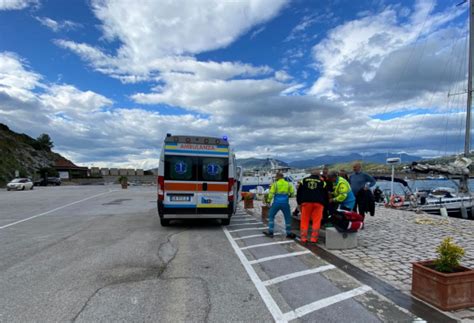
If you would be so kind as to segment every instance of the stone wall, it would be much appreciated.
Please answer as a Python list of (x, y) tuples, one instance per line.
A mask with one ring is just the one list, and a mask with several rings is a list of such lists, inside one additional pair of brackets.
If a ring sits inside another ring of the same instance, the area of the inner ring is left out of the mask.
[[(101, 178), (84, 178), (72, 179), (67, 181), (63, 181), (63, 184), (68, 185), (68, 184), (87, 185), (91, 185), (114, 184), (118, 184), (118, 176), (104, 176)], [(142, 176), (132, 175), (127, 175), (128, 181), (131, 184), (151, 184), (156, 185), (157, 176), (153, 175), (146, 175)]]

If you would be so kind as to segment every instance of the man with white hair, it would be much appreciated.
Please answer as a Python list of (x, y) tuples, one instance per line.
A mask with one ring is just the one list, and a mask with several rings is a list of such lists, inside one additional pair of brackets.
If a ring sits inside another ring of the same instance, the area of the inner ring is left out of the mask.
[(351, 187), (352, 191), (356, 198), (356, 203), (353, 209), (355, 212), (359, 207), (359, 213), (361, 212), (360, 207), (361, 201), (363, 198), (365, 192), (360, 191), (367, 191), (376, 184), (375, 179), (371, 176), (363, 172), (362, 171), (362, 166), (360, 162), (355, 162), (353, 165), (353, 175), (352, 173), (349, 180)]

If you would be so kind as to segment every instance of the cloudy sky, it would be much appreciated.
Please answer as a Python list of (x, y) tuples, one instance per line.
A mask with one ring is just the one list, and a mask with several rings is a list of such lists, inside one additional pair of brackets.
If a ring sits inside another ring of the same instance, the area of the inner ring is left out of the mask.
[(80, 165), (99, 166), (156, 167), (165, 133), (218, 136), (227, 135), (238, 157), (273, 157), (288, 161), (330, 154), (404, 152), (428, 157), (462, 152), (465, 111), (467, 32), (467, 4), (457, 6), (460, 0), (420, 0), (416, 1), (352, 0), (155, 0), (72, 0), (0, 0), (0, 121), (14, 130), (35, 137), (46, 132), (52, 137), (57, 151)]

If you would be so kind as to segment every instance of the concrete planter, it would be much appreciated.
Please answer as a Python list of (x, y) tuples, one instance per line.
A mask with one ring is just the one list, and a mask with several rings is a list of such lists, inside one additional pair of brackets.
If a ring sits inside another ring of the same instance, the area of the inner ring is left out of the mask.
[(454, 273), (441, 273), (432, 268), (433, 261), (413, 262), (412, 273), (412, 294), (417, 297), (443, 310), (448, 311), (474, 306), (474, 270), (461, 266), (459, 267), (459, 271)]
[(268, 221), (268, 216), (270, 207), (265, 205), (264, 204), (261, 208), (261, 212), (262, 222), (267, 223)]

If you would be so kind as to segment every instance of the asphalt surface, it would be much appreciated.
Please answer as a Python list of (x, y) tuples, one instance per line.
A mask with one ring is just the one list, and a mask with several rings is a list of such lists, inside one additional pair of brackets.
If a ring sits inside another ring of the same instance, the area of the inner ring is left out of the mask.
[[(329, 265), (325, 261), (311, 253), (248, 265), (250, 261), (257, 261), (262, 258), (305, 250), (294, 242), (258, 247), (252, 245), (286, 240), (280, 236), (273, 238), (259, 237), (234, 240), (245, 236), (259, 234), (261, 225), (240, 210), (225, 231), (217, 220), (176, 222), (170, 227), (161, 227), (156, 212), (156, 187), (132, 187), (123, 191), (117, 186), (92, 186), (72, 187), (37, 187), (34, 191), (0, 192), (0, 322), (106, 321), (149, 322), (189, 322), (272, 321), (275, 316), (268, 306), (268, 298), (272, 298), (281, 313), (289, 313), (310, 303), (321, 301), (323, 305), (329, 299), (361, 287), (360, 283), (336, 268), (319, 273), (291, 279), (267, 286), (268, 296), (264, 298), (255, 280), (260, 282), (293, 273)], [(416, 318), (371, 290), (358, 295), (324, 306), (296, 319), (301, 321), (350, 322), (412, 321)], [(248, 273), (250, 266), (257, 275), (252, 278)]]
[(184, 222), (165, 228), (160, 226), (156, 213), (156, 187), (132, 187), (126, 190), (102, 186), (70, 187), (62, 186), (15, 192), (0, 191), (0, 227), (19, 221), (92, 196), (97, 196), (50, 213), (4, 228), (0, 230), (0, 322), (107, 321), (154, 322), (201, 321), (268, 321), (272, 318), (227, 240), (218, 221), (207, 221), (203, 223)]

